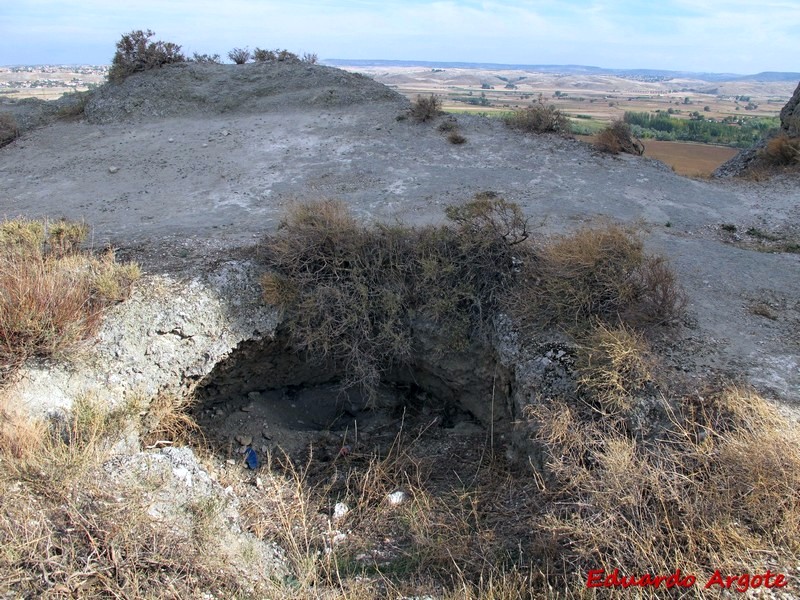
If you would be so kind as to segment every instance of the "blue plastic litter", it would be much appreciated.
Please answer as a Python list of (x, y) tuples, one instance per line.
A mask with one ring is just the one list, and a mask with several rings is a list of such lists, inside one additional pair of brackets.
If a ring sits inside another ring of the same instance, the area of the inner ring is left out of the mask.
[(245, 453), (245, 460), (247, 467), (254, 470), (258, 468), (259, 464), (258, 457), (256, 451), (252, 448), (248, 447)]

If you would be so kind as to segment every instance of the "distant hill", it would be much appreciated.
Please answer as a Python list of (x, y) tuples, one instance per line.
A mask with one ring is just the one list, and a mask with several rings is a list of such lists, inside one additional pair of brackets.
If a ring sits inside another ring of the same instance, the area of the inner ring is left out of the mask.
[(800, 72), (765, 72), (749, 75), (726, 73), (706, 73), (649, 69), (609, 69), (595, 66), (575, 65), (544, 65), (450, 62), (409, 61), (389, 60), (366, 60), (326, 59), (324, 63), (334, 66), (369, 67), (417, 67), (446, 69), (451, 68), (471, 69), (520, 70), (566, 75), (609, 75), (640, 79), (693, 79), (711, 82), (736, 81), (773, 82), (800, 81)]

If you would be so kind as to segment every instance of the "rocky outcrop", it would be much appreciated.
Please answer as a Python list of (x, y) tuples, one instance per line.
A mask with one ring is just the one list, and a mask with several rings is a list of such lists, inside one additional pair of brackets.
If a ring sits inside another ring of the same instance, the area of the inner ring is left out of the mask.
[[(741, 151), (735, 156), (716, 169), (713, 174), (714, 177), (732, 177), (740, 175), (755, 163), (761, 151), (767, 144), (770, 138), (765, 138), (757, 142), (752, 146)], [(800, 135), (800, 85), (799, 83), (791, 98), (780, 112), (780, 131), (791, 136)]]
[(784, 106), (780, 113), (781, 125), (781, 130), (792, 136), (800, 135), (800, 82), (788, 103)]
[(132, 297), (114, 308), (106, 318), (93, 347), (75, 351), (67, 361), (27, 365), (7, 392), (15, 399), (15, 403), (34, 415), (69, 409), (76, 398), (89, 395), (113, 406), (134, 394), (146, 400), (161, 392), (181, 394), (207, 374), (244, 340), (273, 336), (278, 320), (277, 311), (262, 304), (251, 263), (234, 261), (223, 264), (210, 274), (187, 281), (164, 276), (150, 276), (138, 284)]

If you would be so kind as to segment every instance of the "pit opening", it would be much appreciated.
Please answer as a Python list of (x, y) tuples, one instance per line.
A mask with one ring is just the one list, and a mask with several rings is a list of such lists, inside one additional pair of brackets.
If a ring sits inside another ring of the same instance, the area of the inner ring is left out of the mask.
[(372, 450), (366, 442), (372, 438), (391, 441), (402, 427), (414, 424), (424, 429), (437, 429), (439, 435), (470, 435), (486, 437), (507, 430), (511, 423), (510, 410), (511, 375), (497, 360), (487, 342), (475, 342), (464, 350), (445, 354), (426, 351), (422, 343), (415, 364), (389, 371), (373, 396), (369, 397), (358, 387), (342, 388), (342, 367), (312, 362), (289, 346), (288, 333), (279, 329), (272, 338), (244, 341), (202, 381), (196, 390), (193, 416), (209, 441), (224, 454), (235, 458), (251, 447), (260, 455), (284, 453), (300, 461), (312, 446), (349, 449), (357, 444), (364, 451)]

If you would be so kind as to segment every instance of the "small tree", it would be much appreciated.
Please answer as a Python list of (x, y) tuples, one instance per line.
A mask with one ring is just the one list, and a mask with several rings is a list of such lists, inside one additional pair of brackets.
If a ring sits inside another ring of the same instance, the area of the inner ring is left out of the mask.
[(228, 54), (229, 59), (233, 61), (235, 64), (239, 65), (247, 63), (251, 59), (251, 54), (248, 48), (233, 48)]
[(109, 80), (120, 82), (133, 73), (158, 68), (166, 64), (182, 62), (186, 60), (184, 55), (180, 52), (181, 46), (170, 42), (150, 41), (155, 34), (152, 30), (136, 30), (122, 36), (116, 46), (116, 50), (109, 73)]

